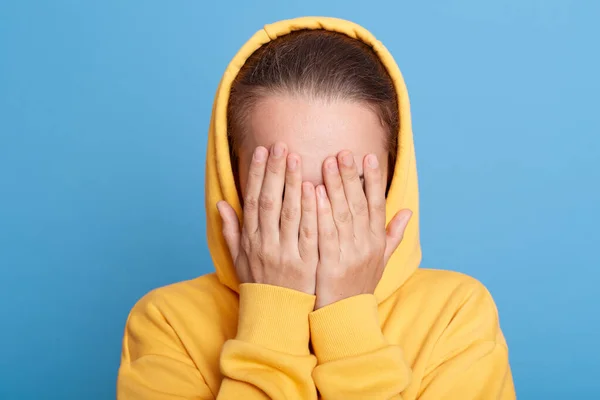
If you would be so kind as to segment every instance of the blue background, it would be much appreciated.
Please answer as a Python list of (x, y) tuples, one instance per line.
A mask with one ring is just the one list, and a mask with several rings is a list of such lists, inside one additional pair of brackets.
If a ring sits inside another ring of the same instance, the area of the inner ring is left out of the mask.
[(511, 352), (512, 367), (520, 399), (600, 398), (600, 312), (598, 306), (600, 194), (599, 37), (600, 2), (559, 0), (329, 1), (230, 1), (209, 5), (209, 1), (1, 1), (0, 10), (0, 399), (114, 399), (122, 333), (128, 310), (147, 290), (212, 271), (205, 238), (203, 181), (206, 135), (213, 95), (225, 66), (244, 41), (265, 23), (301, 15), (328, 15), (351, 19), (366, 26), (387, 45), (400, 64), (411, 92), (421, 187), (423, 266), (459, 270), (479, 278), (495, 296)]

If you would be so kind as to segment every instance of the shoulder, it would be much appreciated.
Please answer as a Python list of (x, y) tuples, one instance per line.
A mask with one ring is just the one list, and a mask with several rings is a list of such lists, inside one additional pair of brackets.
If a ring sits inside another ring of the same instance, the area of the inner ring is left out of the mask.
[(162, 335), (183, 340), (186, 335), (191, 332), (211, 332), (218, 335), (230, 335), (235, 326), (234, 322), (237, 321), (238, 303), (238, 298), (237, 294), (222, 284), (214, 274), (209, 274), (190, 280), (180, 282), (155, 289), (151, 291), (138, 300), (129, 313), (126, 326), (126, 335), (137, 337), (158, 337)]
[(470, 331), (479, 333), (480, 337), (492, 341), (504, 343), (504, 339), (501, 332), (497, 308), (494, 300), (488, 289), (477, 279), (462, 273), (451, 271), (427, 269), (420, 269), (407, 281), (405, 289), (410, 296), (421, 300), (437, 318), (445, 326), (444, 330), (446, 334), (459, 333), (464, 333), (467, 326)]
[(157, 309), (167, 313), (173, 310), (190, 311), (196, 309), (209, 310), (215, 307), (222, 307), (235, 306), (237, 303), (237, 295), (228, 288), (221, 284), (215, 274), (207, 274), (191, 280), (183, 281), (157, 288), (150, 291), (137, 301), (131, 311), (132, 314), (144, 314), (153, 309)]
[(477, 279), (468, 275), (458, 272), (445, 270), (427, 269), (418, 269), (407, 282), (410, 289), (429, 295), (435, 294), (436, 297), (441, 295), (447, 297), (449, 296), (454, 298), (463, 300), (474, 299), (488, 303), (488, 305), (493, 305), (493, 301), (492, 296), (488, 289)]
[(136, 302), (128, 316), (122, 343), (121, 364), (125, 366), (140, 363), (156, 373), (169, 370), (174, 373), (181, 373), (183, 366), (189, 367), (185, 376), (196, 375), (214, 389), (220, 381), (219, 370), (219, 360), (220, 350), (224, 342), (235, 335), (237, 321), (238, 297), (235, 292), (222, 285), (213, 273), (198, 278), (169, 285), (152, 290)]

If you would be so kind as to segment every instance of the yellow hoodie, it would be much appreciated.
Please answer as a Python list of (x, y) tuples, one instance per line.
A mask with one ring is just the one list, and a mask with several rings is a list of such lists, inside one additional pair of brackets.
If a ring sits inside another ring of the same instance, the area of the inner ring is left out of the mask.
[[(500, 329), (495, 305), (488, 291), (476, 279), (454, 272), (418, 269), (421, 257), (418, 226), (418, 188), (408, 95), (401, 73), (389, 52), (371, 33), (356, 24), (338, 19), (306, 17), (274, 23), (257, 32), (241, 49), (228, 66), (217, 92), (209, 131), (206, 172), (206, 203), (208, 242), (216, 273), (151, 291), (136, 304), (127, 320), (118, 380), (118, 398), (122, 400), (211, 399), (345, 399), (428, 399), (515, 399), (515, 394), (508, 359), (507, 346)], [(221, 221), (215, 203), (224, 199), (242, 214), (230, 162), (227, 135), (227, 105), (231, 84), (247, 58), (262, 45), (278, 37), (299, 29), (323, 29), (340, 32), (369, 44), (379, 56), (394, 81), (399, 101), (401, 123), (397, 161), (387, 200), (388, 221), (399, 209), (410, 208), (414, 213), (401, 244), (388, 263), (374, 295), (362, 295), (346, 299), (313, 312), (316, 297), (288, 289), (260, 284), (239, 284), (221, 230)]]

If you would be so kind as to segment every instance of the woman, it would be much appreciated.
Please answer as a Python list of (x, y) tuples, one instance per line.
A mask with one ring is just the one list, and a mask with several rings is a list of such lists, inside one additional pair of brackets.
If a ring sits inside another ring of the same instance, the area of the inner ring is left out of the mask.
[(119, 399), (357, 399), (515, 399), (506, 343), (500, 330), (496, 308), (488, 291), (477, 281), (459, 273), (420, 269), (417, 178), (407, 92), (398, 67), (386, 49), (366, 30), (350, 22), (328, 18), (300, 18), (268, 25), (245, 44), (227, 68), (217, 93), (209, 134), (206, 179), (206, 203), (209, 247), (217, 273), (158, 289), (138, 301), (127, 321), (118, 386)]

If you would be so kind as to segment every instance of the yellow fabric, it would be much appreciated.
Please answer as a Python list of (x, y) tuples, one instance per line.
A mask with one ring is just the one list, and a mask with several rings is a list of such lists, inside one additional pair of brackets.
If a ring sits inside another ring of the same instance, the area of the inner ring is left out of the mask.
[[(272, 24), (257, 32), (241, 49), (228, 66), (217, 91), (209, 132), (206, 172), (207, 241), (217, 273), (154, 290), (138, 302), (131, 312), (126, 325), (118, 384), (118, 399), (180, 399), (329, 399), (515, 399), (506, 344), (500, 329), (495, 305), (487, 290), (475, 280), (459, 273), (418, 269), (421, 257), (418, 226), (419, 215), (417, 178), (408, 95), (401, 73), (387, 49), (365, 29), (349, 21), (320, 17), (304, 17)], [(390, 259), (374, 295), (355, 296), (314, 311), (315, 297), (284, 288), (258, 284), (239, 284), (221, 232), (221, 222), (215, 205), (220, 199), (229, 202), (241, 218), (241, 209), (232, 173), (227, 136), (227, 103), (232, 82), (247, 58), (262, 45), (278, 37), (299, 29), (323, 29), (340, 32), (369, 44), (382, 60), (393, 80), (398, 94), (401, 121), (397, 161), (387, 200), (388, 221), (399, 209), (410, 208), (414, 213), (402, 243)]]

